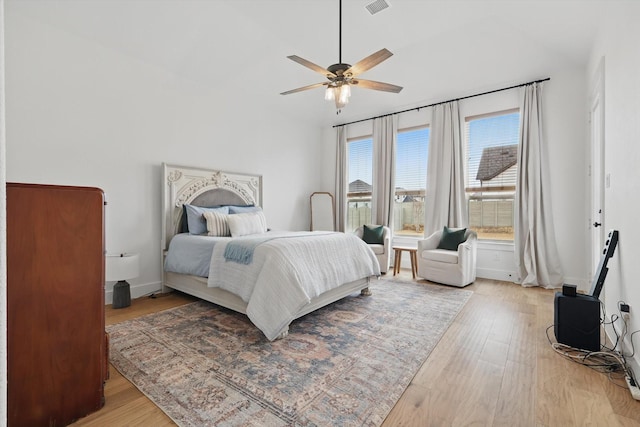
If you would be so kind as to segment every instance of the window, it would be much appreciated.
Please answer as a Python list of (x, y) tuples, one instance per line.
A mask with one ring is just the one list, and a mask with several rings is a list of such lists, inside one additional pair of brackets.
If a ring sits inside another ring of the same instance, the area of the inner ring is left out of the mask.
[(466, 140), (468, 151), (466, 194), (468, 202), (469, 227), (477, 232), (479, 238), (512, 241), (514, 236), (514, 200), (517, 176), (517, 152), (519, 137), (519, 121), (520, 115), (517, 109), (466, 119)]
[(372, 187), (373, 177), (372, 173), (373, 155), (373, 141), (371, 137), (350, 140), (348, 143), (348, 179), (347, 210), (347, 218), (346, 231), (352, 231), (362, 225), (371, 223), (371, 207)]
[(394, 221), (393, 227), (395, 235), (422, 237), (424, 232), (424, 219), (427, 159), (428, 144), (430, 131), (428, 127), (422, 127), (399, 131), (397, 135), (396, 157)]

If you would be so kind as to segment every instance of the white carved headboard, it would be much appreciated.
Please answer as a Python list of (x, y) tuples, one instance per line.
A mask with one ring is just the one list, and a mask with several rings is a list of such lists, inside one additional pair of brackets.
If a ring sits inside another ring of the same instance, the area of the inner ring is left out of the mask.
[(172, 237), (180, 232), (183, 219), (183, 204), (189, 204), (200, 206), (239, 205), (249, 205), (262, 206), (262, 175), (235, 173), (191, 167), (178, 166), (163, 163), (163, 214), (162, 251), (167, 250)]

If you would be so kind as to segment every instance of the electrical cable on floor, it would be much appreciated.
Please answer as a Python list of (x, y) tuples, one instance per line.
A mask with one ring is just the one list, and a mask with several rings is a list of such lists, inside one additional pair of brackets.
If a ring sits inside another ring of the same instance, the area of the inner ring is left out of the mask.
[[(573, 362), (580, 364), (596, 371), (607, 375), (608, 379), (614, 384), (623, 388), (627, 388), (626, 383), (618, 382), (618, 379), (624, 382), (624, 377), (627, 376), (629, 371), (624, 360), (614, 352), (608, 351), (600, 351), (596, 352), (578, 349), (570, 346), (552, 341), (549, 335), (549, 330), (555, 326), (553, 324), (546, 329), (547, 338), (553, 350), (563, 357)], [(620, 377), (614, 378), (612, 374), (618, 374)]]
[[(599, 326), (611, 325), (613, 331), (616, 336), (616, 341), (612, 349), (605, 345), (601, 345), (601, 351), (589, 351), (576, 348), (557, 342), (553, 342), (549, 335), (549, 330), (556, 325), (549, 326), (546, 330), (547, 338), (553, 350), (568, 360), (578, 363), (597, 371), (601, 373), (606, 373), (610, 381), (614, 384), (625, 389), (628, 388), (626, 383), (618, 383), (617, 380), (625, 380), (625, 377), (630, 377), (633, 382), (637, 384), (633, 371), (629, 367), (626, 362), (626, 358), (634, 357), (635, 353), (635, 346), (633, 342), (633, 338), (640, 330), (632, 332), (629, 336), (629, 341), (631, 348), (631, 354), (626, 354), (621, 350), (616, 350), (621, 343), (625, 342), (624, 339), (628, 332), (628, 323), (626, 318), (621, 314), (612, 314), (610, 322), (605, 321), (606, 315), (604, 304), (601, 304), (603, 315)], [(615, 323), (622, 318), (624, 325), (619, 334)], [(625, 304), (623, 300), (617, 304), (621, 304)], [(614, 374), (621, 375), (616, 377), (614, 379)]]
[(161, 295), (161, 289), (159, 289), (150, 292), (146, 294), (141, 295), (140, 297), (147, 297), (155, 299), (159, 296), (156, 294), (160, 293)]

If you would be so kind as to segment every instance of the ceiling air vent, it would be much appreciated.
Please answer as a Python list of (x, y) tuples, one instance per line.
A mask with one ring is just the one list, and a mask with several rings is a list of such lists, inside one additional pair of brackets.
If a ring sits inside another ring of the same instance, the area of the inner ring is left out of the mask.
[(372, 15), (377, 13), (389, 7), (389, 3), (384, 0), (376, 0), (371, 3), (367, 5), (366, 4), (366, 8)]

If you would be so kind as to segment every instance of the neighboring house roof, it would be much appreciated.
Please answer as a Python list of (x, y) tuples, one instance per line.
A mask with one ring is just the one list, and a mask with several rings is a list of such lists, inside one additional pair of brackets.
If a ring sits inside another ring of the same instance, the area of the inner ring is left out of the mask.
[(512, 145), (488, 147), (483, 149), (482, 155), (478, 169), (476, 179), (480, 181), (489, 181), (502, 173), (517, 163), (517, 144)]
[(359, 179), (358, 179), (350, 183), (349, 182), (349, 187), (348, 192), (351, 193), (371, 192), (372, 190), (372, 185), (365, 182)]

